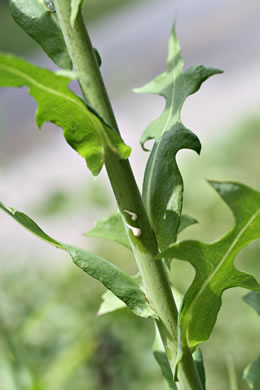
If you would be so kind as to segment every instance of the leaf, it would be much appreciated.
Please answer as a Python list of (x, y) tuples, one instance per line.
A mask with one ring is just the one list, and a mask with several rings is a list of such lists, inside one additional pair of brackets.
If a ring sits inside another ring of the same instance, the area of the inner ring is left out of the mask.
[(166, 248), (171, 244), (176, 241), (178, 231), (181, 219), (183, 196), (183, 181), (176, 162), (176, 154), (181, 149), (188, 148), (200, 152), (200, 143), (197, 137), (187, 129), (184, 128), (182, 124), (178, 123), (171, 129), (165, 132), (160, 141), (155, 143), (148, 161), (145, 172), (143, 187), (143, 198), (146, 210), (157, 239), (159, 247), (162, 250)]
[(159, 118), (155, 120), (147, 127), (142, 136), (141, 141), (142, 147), (146, 141), (152, 139), (159, 140), (162, 134), (172, 128), (177, 124), (181, 123), (181, 109), (184, 102), (188, 96), (198, 91), (202, 83), (210, 77), (216, 74), (222, 73), (223, 71), (213, 68), (206, 68), (202, 65), (190, 67), (183, 72), (184, 63), (182, 58), (180, 46), (176, 35), (175, 26), (174, 24), (169, 41), (167, 65), (166, 71), (158, 76), (146, 85), (140, 88), (136, 88), (134, 92), (145, 94), (158, 94), (164, 97), (166, 101), (165, 109)]
[(71, 256), (74, 263), (91, 276), (101, 282), (106, 288), (110, 290), (132, 310), (134, 314), (138, 315), (142, 314), (143, 317), (148, 318), (152, 316), (156, 316), (154, 312), (146, 300), (145, 295), (133, 279), (117, 267), (100, 257), (83, 249), (60, 242), (47, 235), (31, 218), (20, 212), (13, 209), (7, 208), (0, 202), (0, 208), (8, 214), (27, 229), (46, 242), (66, 251)]
[(37, 42), (51, 59), (60, 67), (66, 69), (71, 69), (72, 65), (62, 33), (58, 21), (52, 0), (9, 0), (11, 14), (16, 23), (30, 36)]
[[(243, 372), (243, 379), (246, 380), (249, 386), (252, 390), (259, 390), (260, 388), (260, 354), (257, 359), (248, 365), (244, 371)], [(248, 304), (260, 315), (260, 292), (251, 292), (242, 298)]]
[(68, 89), (69, 78), (57, 75), (49, 70), (37, 67), (23, 60), (16, 57), (5, 55), (0, 55), (0, 86), (9, 87), (21, 87), (26, 86), (30, 88), (30, 93), (36, 100), (38, 104), (38, 108), (36, 114), (36, 123), (40, 127), (46, 122), (50, 121), (61, 127), (63, 130), (65, 138), (70, 145), (85, 159), (87, 164), (93, 175), (97, 176), (103, 165), (105, 157), (105, 152), (108, 148), (112, 152), (118, 155), (120, 159), (127, 159), (130, 153), (130, 148), (125, 145), (117, 132), (107, 125), (98, 115), (95, 111)]
[(174, 382), (174, 380), (172, 372), (166, 353), (157, 327), (155, 327), (155, 338), (153, 346), (153, 353), (156, 360), (160, 367), (162, 375), (167, 385), (167, 390), (177, 390), (177, 386)]
[(95, 55), (98, 66), (101, 67), (102, 63), (102, 59), (99, 52), (96, 48), (93, 48), (94, 54)]
[(95, 225), (95, 227), (86, 233), (86, 237), (91, 237), (102, 238), (114, 241), (118, 243), (131, 250), (131, 245), (125, 229), (125, 227), (120, 213), (115, 213), (110, 216), (99, 221)]
[(190, 149), (200, 153), (201, 146), (198, 138), (181, 123), (181, 109), (187, 97), (197, 91), (205, 80), (214, 75), (223, 72), (217, 69), (200, 66), (191, 67), (184, 71), (183, 70), (184, 63), (182, 58), (180, 46), (177, 38), (174, 25), (169, 42), (167, 65), (166, 71), (142, 88), (135, 89), (136, 92), (141, 93), (159, 94), (165, 98), (166, 104), (163, 113), (146, 128), (141, 138), (141, 142), (143, 149), (146, 141), (152, 139), (156, 140), (146, 167), (143, 186), (143, 200), (152, 226), (155, 232), (160, 249), (163, 250), (175, 241), (179, 225), (183, 199), (183, 182), (176, 161), (176, 155), (179, 150), (184, 149)]
[[(100, 306), (99, 310), (97, 314), (99, 315), (103, 315), (121, 309), (126, 308), (126, 307), (125, 303), (116, 297), (111, 291), (107, 290), (102, 296), (102, 302)], [(136, 283), (145, 294), (144, 290), (143, 281), (141, 276), (139, 272), (137, 274), (131, 277)], [(144, 316), (141, 310), (138, 316), (146, 318), (146, 314), (144, 311)], [(154, 315), (155, 317), (155, 312)]]
[(180, 226), (179, 224), (178, 234), (182, 232), (185, 229), (190, 226), (198, 223), (198, 221), (194, 218), (188, 215), (184, 214), (181, 217)]
[(260, 292), (251, 292), (242, 298), (248, 304), (260, 315)]
[(199, 347), (198, 347), (192, 354), (197, 371), (199, 375), (203, 390), (206, 390), (206, 381), (204, 363), (203, 356), (201, 351)]
[(123, 301), (118, 298), (109, 290), (107, 290), (102, 296), (102, 302), (99, 309), (97, 314), (98, 316), (113, 312), (121, 309), (126, 308), (126, 306)]
[[(130, 242), (126, 232), (124, 224), (121, 216), (119, 212), (117, 212), (108, 217), (105, 218), (97, 222), (96, 223), (93, 229), (84, 234), (88, 237), (101, 238), (109, 240), (116, 242), (129, 249), (132, 250)], [(179, 233), (187, 227), (197, 223), (197, 220), (190, 216), (186, 215), (182, 215), (178, 233)]]
[(260, 388), (260, 354), (257, 359), (254, 361), (244, 370), (243, 375), (243, 379), (246, 380), (251, 390), (259, 390)]
[(76, 18), (77, 18), (79, 12), (81, 7), (83, 6), (84, 0), (71, 0), (71, 12), (70, 23), (72, 28), (74, 28)]
[(221, 297), (223, 292), (227, 289), (233, 287), (241, 287), (256, 291), (260, 291), (260, 286), (254, 277), (244, 272), (239, 271), (234, 265), (235, 257), (240, 250), (254, 240), (260, 238), (260, 193), (242, 184), (230, 182), (216, 182), (211, 181), (210, 184), (218, 193), (231, 210), (235, 218), (235, 225), (232, 230), (216, 242), (209, 244), (191, 240), (178, 243), (171, 246), (161, 253), (161, 257), (168, 258), (174, 258), (190, 262), (196, 270), (196, 275), (191, 285), (184, 298), (184, 302), (180, 316), (180, 323), (182, 334), (182, 344), (194, 348), (201, 342), (208, 339), (215, 324), (218, 312), (221, 306)]

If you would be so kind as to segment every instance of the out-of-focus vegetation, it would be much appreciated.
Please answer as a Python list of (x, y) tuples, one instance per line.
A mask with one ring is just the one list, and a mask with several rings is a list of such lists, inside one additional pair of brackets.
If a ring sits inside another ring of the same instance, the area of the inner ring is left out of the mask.
[[(60, 271), (31, 266), (36, 259), (29, 259), (27, 264), (19, 265), (15, 258), (2, 259), (0, 301), (0, 390), (88, 390), (105, 388), (109, 390), (164, 389), (159, 370), (152, 357), (153, 323), (135, 317), (126, 309), (100, 317), (96, 317), (103, 288), (81, 271), (72, 266)], [(256, 118), (245, 121), (231, 133), (231, 137), (224, 139), (219, 143), (206, 149), (196, 163), (181, 162), (186, 186), (185, 211), (196, 217), (200, 223), (188, 229), (182, 235), (182, 239), (189, 236), (203, 240), (215, 239), (232, 226), (232, 218), (215, 193), (208, 188), (204, 178), (240, 180), (259, 189), (259, 167), (254, 158), (258, 153), (260, 142), (260, 120)], [(217, 325), (209, 341), (202, 345), (208, 377), (208, 387), (212, 390), (229, 390), (228, 367), (232, 360), (235, 367), (240, 390), (248, 390), (248, 386), (239, 376), (245, 366), (257, 356), (260, 334), (259, 319), (254, 311), (240, 298), (247, 293), (243, 288), (225, 292), (223, 299), (224, 304), (219, 315)], [(86, 196), (79, 195), (75, 198), (76, 193), (64, 194), (58, 192), (55, 196), (38, 209), (40, 214), (51, 217), (72, 212), (69, 207), (74, 197), (77, 201), (77, 208), (85, 206)], [(111, 243), (102, 242), (101, 247), (97, 241), (97, 252), (133, 274), (135, 267), (130, 252)], [(259, 260), (260, 246), (257, 242), (243, 251), (237, 261), (237, 266), (253, 273), (258, 279), (260, 275), (260, 265)], [(172, 268), (172, 277), (177, 288), (183, 293), (194, 275), (192, 268), (184, 262), (174, 261)], [(92, 195), (88, 193), (89, 203)], [(86, 248), (89, 241), (86, 237)]]
[[(108, 315), (100, 318), (96, 317), (101, 291), (91, 280), (86, 279), (84, 274), (76, 269), (70, 269), (62, 274), (54, 274), (46, 270), (30, 270), (22, 266), (17, 268), (8, 268), (1, 276), (1, 311), (0, 322), (1, 334), (0, 343), (1, 347), (0, 366), (0, 388), (4, 390), (15, 389), (19, 390), (40, 389), (56, 390), (61, 389), (90, 390), (102, 388), (111, 389), (131, 389), (144, 388), (160, 389), (160, 384), (156, 366), (150, 354), (150, 346), (153, 332), (152, 323), (148, 324), (135, 318), (124, 310), (112, 316)], [(152, 380), (153, 385), (147, 383), (147, 377)]]

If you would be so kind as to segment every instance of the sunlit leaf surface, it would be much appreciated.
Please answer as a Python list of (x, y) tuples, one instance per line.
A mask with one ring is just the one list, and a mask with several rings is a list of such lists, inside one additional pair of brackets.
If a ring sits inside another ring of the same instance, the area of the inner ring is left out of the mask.
[(62, 128), (67, 141), (80, 155), (86, 159), (87, 164), (93, 175), (97, 175), (100, 171), (103, 165), (105, 158), (105, 150), (109, 149), (110, 153), (116, 153), (122, 159), (127, 159), (130, 153), (130, 148), (125, 145), (117, 132), (110, 127), (82, 100), (73, 93), (67, 86), (71, 78), (57, 75), (49, 70), (37, 67), (17, 57), (5, 55), (0, 55), (0, 86), (5, 87), (21, 87), (25, 86), (29, 87), (30, 93), (36, 100), (38, 104), (38, 108), (36, 114), (36, 123), (40, 127), (46, 122), (51, 122)]

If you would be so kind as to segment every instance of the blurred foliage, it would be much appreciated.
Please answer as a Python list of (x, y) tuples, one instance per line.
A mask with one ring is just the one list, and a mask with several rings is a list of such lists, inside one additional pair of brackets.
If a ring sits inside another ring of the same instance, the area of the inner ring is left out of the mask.
[[(5, 259), (2, 254), (0, 302), (0, 390), (89, 390), (105, 388), (109, 390), (164, 389), (159, 370), (152, 356), (153, 328), (152, 322), (135, 317), (126, 309), (96, 318), (103, 289), (93, 280), (73, 266), (59, 270), (19, 263), (19, 253), (16, 259)], [(252, 118), (243, 122), (230, 136), (206, 150), (200, 158), (193, 157), (180, 162), (185, 182), (185, 212), (197, 218), (200, 223), (182, 233), (182, 238), (191, 237), (205, 241), (215, 239), (232, 226), (232, 218), (226, 208), (207, 184), (203, 178), (240, 180), (259, 189), (259, 179), (260, 168), (255, 159), (260, 143), (260, 119)], [(258, 341), (260, 336), (259, 319), (257, 314), (240, 298), (248, 292), (242, 289), (224, 292), (224, 304), (220, 312), (216, 327), (209, 341), (201, 345), (206, 364), (207, 386), (210, 390), (229, 389), (229, 368), (227, 364), (231, 355), (240, 390), (248, 390), (248, 385), (239, 377), (243, 370), (259, 353)], [(93, 188), (68, 191), (57, 189), (38, 210), (39, 214), (50, 217), (69, 216), (73, 211), (73, 201), (77, 210), (84, 209), (87, 198), (90, 205), (100, 203), (105, 211), (110, 203), (103, 188), (93, 183)], [(129, 251), (114, 244), (103, 241), (96, 252), (132, 274), (135, 273), (135, 266)], [(259, 279), (260, 273), (260, 243), (256, 242), (242, 251), (237, 261), (238, 267), (251, 272)], [(184, 262), (175, 261), (172, 267), (172, 278), (177, 288), (183, 293), (194, 276), (192, 268)], [(44, 255), (40, 255), (39, 263), (44, 263)]]
[[(93, 207), (100, 209), (107, 210), (109, 207), (111, 202), (104, 184), (96, 181), (89, 184), (87, 187), (85, 186), (76, 189), (74, 188), (69, 189), (58, 188), (54, 189), (45, 200), (40, 205), (36, 204), (31, 207), (36, 216), (51, 217), (56, 217), (65, 213), (68, 215), (76, 212), (84, 207), (86, 211), (86, 209), (93, 209)], [(88, 204), (86, 206), (86, 199), (88, 200)]]
[[(39, 50), (38, 44), (32, 40), (29, 36), (27, 36), (21, 28), (16, 25), (11, 16), (8, 7), (8, 0), (1, 0), (0, 5), (0, 32), (1, 30), (0, 39), (0, 51), (4, 51), (12, 54), (23, 55), (31, 51)], [(95, 23), (105, 17), (110, 15), (138, 0), (87, 0), (84, 9), (84, 17), (88, 23)]]
[[(0, 377), (1, 389), (7, 390), (12, 389), (44, 389), (53, 390), (64, 389), (90, 390), (104, 388), (114, 390), (123, 388), (133, 390), (140, 387), (144, 389), (160, 389), (160, 378), (156, 367), (151, 355), (151, 346), (153, 334), (153, 322), (148, 323), (131, 315), (127, 310), (123, 310), (113, 315), (108, 315), (97, 319), (96, 314), (98, 308), (101, 291), (91, 279), (86, 279), (84, 274), (78, 270), (70, 268), (64, 272), (57, 272), (53, 273), (46, 270), (33, 269), (29, 271), (23, 266), (7, 268), (1, 275), (0, 345), (2, 352), (0, 358)], [(147, 383), (147, 378), (151, 379), (154, 384)]]

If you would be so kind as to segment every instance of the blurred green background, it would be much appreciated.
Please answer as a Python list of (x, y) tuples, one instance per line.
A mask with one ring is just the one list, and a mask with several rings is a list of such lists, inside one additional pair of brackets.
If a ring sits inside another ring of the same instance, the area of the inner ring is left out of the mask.
[[(126, 309), (100, 317), (96, 316), (104, 289), (97, 283), (71, 264), (67, 256), (57, 253), (59, 265), (50, 265), (55, 262), (56, 251), (48, 252), (43, 244), (38, 254), (30, 248), (23, 257), (23, 240), (18, 244), (15, 239), (8, 244), (8, 251), (1, 248), (0, 299), (0, 390), (86, 390), (101, 389), (114, 390), (165, 389), (159, 370), (152, 356), (152, 345), (154, 333), (153, 323), (135, 317)], [(239, 180), (260, 190), (260, 168), (259, 159), (260, 133), (260, 116), (253, 110), (238, 121), (234, 116), (232, 128), (224, 129), (222, 137), (207, 145), (200, 158), (184, 154), (179, 160), (185, 183), (185, 194), (184, 211), (198, 219), (199, 224), (188, 229), (182, 234), (182, 238), (193, 238), (208, 241), (217, 239), (231, 227), (233, 222), (229, 211), (206, 182), (206, 178), (222, 180)], [(229, 390), (228, 366), (232, 360), (235, 368), (239, 390), (250, 389), (240, 376), (246, 365), (258, 355), (260, 334), (259, 319), (254, 311), (240, 299), (247, 292), (242, 289), (234, 289), (226, 292), (223, 297), (223, 304), (217, 323), (210, 340), (202, 345), (207, 375), (207, 388), (211, 390)], [(57, 224), (62, 239), (62, 224), (69, 224), (74, 213), (87, 217), (96, 209), (94, 219), (105, 216), (114, 211), (115, 205), (106, 189), (104, 180), (67, 188), (53, 184), (44, 200), (31, 202), (27, 209), (35, 219), (48, 225)], [(36, 45), (13, 22), (8, 12), (7, 2), (0, 3), (0, 50), (29, 55), (36, 50)], [(137, 272), (131, 253), (115, 244), (103, 241), (99, 242), (81, 236), (81, 245), (92, 248), (98, 254), (111, 261), (131, 274)], [(118, 0), (88, 0), (85, 16), (89, 23), (99, 23), (133, 2)], [(259, 278), (260, 274), (260, 243), (256, 242), (243, 250), (235, 262), (239, 268), (252, 273)], [(192, 268), (186, 263), (175, 261), (172, 267), (172, 278), (177, 288), (184, 294), (194, 275)], [(72, 227), (79, 235), (88, 229), (88, 223), (85, 228)], [(9, 162), (1, 161), (1, 172), (3, 176)], [(1, 125), (3, 139), (7, 135), (5, 126)]]

